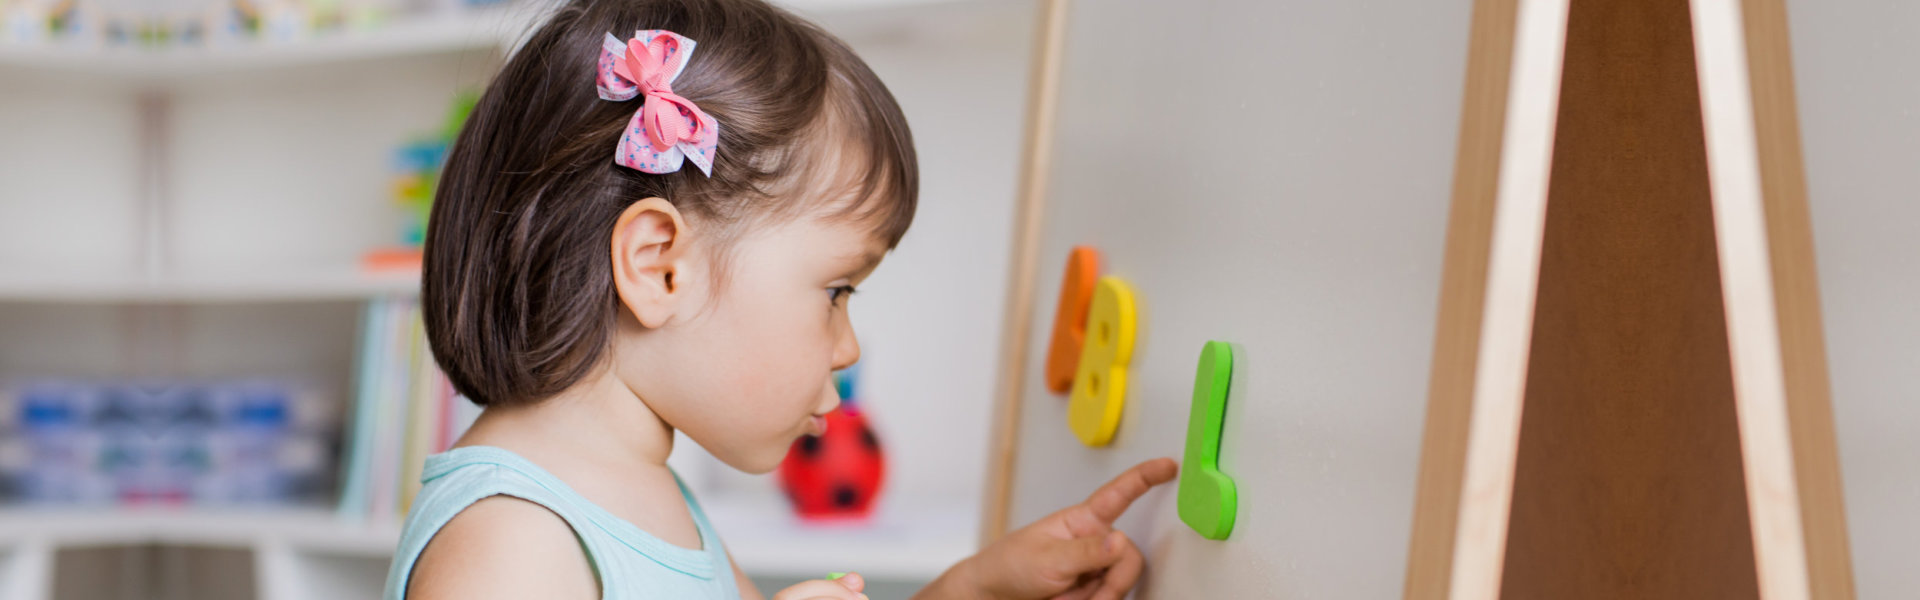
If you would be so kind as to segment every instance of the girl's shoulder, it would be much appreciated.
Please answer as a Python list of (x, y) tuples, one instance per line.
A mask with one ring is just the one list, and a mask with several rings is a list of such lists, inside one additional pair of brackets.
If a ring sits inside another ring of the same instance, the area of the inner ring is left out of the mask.
[[(682, 484), (703, 543), (699, 549), (674, 546), (622, 520), (587, 500), (554, 475), (513, 452), (497, 447), (467, 446), (429, 457), (423, 470), (423, 485), (410, 508), (388, 576), (385, 600), (404, 600), (421, 585), (432, 586), (418, 598), (519, 597), (596, 597), (619, 600), (642, 588), (668, 597), (730, 599), (739, 597), (731, 562), (711, 526)], [(562, 587), (524, 595), (518, 585), (535, 585), (552, 573), (579, 573)], [(573, 594), (577, 586), (585, 595)]]
[[(409, 510), (387, 581), (385, 599), (424, 598), (515, 598), (528, 597), (595, 598), (597, 586), (593, 566), (575, 530), (577, 524), (560, 512), (566, 502), (508, 451), (491, 448), (468, 447), (429, 457), (422, 476), (423, 485)], [(565, 572), (579, 575), (558, 577)]]
[(419, 552), (407, 582), (389, 582), (404, 585), (402, 596), (416, 598), (556, 598), (589, 599), (598, 597), (598, 585), (594, 569), (568, 522), (546, 507), (514, 496), (493, 495), (471, 503), (442, 525)]

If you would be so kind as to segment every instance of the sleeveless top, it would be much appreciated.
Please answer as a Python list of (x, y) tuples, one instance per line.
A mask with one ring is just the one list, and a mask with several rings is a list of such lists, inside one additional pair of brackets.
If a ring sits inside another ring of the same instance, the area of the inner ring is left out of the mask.
[(423, 486), (409, 510), (385, 585), (384, 600), (403, 600), (414, 563), (437, 531), (468, 506), (489, 496), (506, 495), (541, 505), (561, 517), (575, 533), (598, 580), (602, 600), (656, 598), (735, 600), (740, 597), (731, 564), (703, 511), (676, 474), (676, 480), (698, 528), (702, 549), (696, 550), (670, 544), (593, 504), (544, 469), (503, 448), (484, 446), (459, 447), (427, 458), (422, 476)]

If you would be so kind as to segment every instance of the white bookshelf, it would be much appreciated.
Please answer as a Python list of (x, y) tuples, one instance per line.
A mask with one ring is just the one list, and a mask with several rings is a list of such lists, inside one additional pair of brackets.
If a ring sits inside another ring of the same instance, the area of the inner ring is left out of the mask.
[[(416, 133), (437, 129), (456, 90), (479, 87), (538, 11), (523, 4), (400, 18), (373, 29), (316, 33), (303, 39), (162, 50), (0, 43), (0, 77), (21, 93), (0, 100), (0, 232), (0, 357), (0, 375), (231, 376), (258, 373), (320, 382), (349, 405), (360, 302), (418, 295), (417, 272), (369, 272), (358, 265), (363, 253), (398, 242), (402, 210), (389, 199), (392, 149)], [(0, 600), (51, 598), (63, 550), (153, 547), (241, 550), (253, 560), (225, 568), (251, 570), (255, 599), (276, 600), (377, 597), (399, 534), (399, 523), (341, 519), (330, 504), (293, 506), (85, 507), (0, 506)], [(304, 141), (280, 154), (283, 138)]]
[[(281, 370), (350, 393), (359, 302), (418, 295), (417, 274), (365, 272), (357, 266), (362, 253), (397, 239), (401, 211), (388, 200), (390, 151), (411, 132), (438, 126), (453, 92), (483, 83), (541, 10), (511, 4), (468, 13), (397, 19), (373, 30), (316, 34), (297, 41), (163, 50), (0, 44), (0, 195), (0, 378), (44, 372), (78, 376), (144, 375), (149, 361), (126, 359), (131, 350), (168, 352), (161, 364), (192, 376)], [(924, 582), (975, 550), (980, 474), (986, 452), (995, 331), (979, 323), (998, 323), (1004, 255), (953, 251), (957, 248), (1002, 248), (1011, 212), (1032, 6), (1020, 0), (805, 0), (785, 3), (843, 36), (887, 79), (914, 122), (924, 172), (920, 224), (862, 295), (873, 303), (854, 316), (868, 354), (867, 407), (889, 450), (889, 480), (874, 518), (861, 523), (821, 524), (797, 520), (768, 479), (743, 476), (703, 457), (699, 474), (682, 470), (743, 570), (758, 578), (805, 578), (852, 569), (877, 579)], [(56, 555), (64, 549), (154, 545), (248, 550), (260, 600), (376, 597), (400, 527), (340, 520), (329, 505), (286, 508), (52, 508), (0, 505), (0, 600), (50, 598)], [(306, 140), (297, 156), (275, 153), (286, 135)], [(928, 309), (949, 316), (929, 325)]]

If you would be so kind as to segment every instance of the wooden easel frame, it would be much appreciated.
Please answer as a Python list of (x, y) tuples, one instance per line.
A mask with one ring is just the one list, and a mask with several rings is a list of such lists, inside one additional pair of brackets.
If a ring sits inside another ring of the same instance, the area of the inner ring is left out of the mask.
[(1568, 6), (1567, 0), (1480, 0), (1474, 8), (1452, 208), (1448, 228), (1429, 398), (1405, 590), (1406, 598), (1494, 598), (1498, 593), (1512, 489), (1542, 236)]
[(1692, 0), (1691, 7), (1716, 225), (1750, 515), (1761, 596), (1767, 600), (1854, 598), (1812, 238), (1784, 2), (1780, 0)]
[(1064, 48), (1068, 0), (1039, 0), (1034, 61), (1029, 80), (1029, 97), (1020, 181), (1011, 238), (1008, 285), (1002, 326), (1001, 355), (987, 469), (980, 535), (982, 547), (1008, 531), (1015, 463), (1017, 459), (1029, 336), (1032, 327), (1034, 290), (1047, 187), (1053, 150), (1054, 126)]

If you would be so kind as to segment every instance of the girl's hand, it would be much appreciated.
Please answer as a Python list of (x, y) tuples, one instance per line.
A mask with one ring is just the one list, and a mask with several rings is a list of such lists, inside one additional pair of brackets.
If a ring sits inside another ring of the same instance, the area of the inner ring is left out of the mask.
[(1007, 535), (954, 568), (960, 588), (969, 588), (988, 598), (1018, 600), (1055, 598), (1069, 600), (1120, 600), (1132, 589), (1144, 567), (1143, 555), (1124, 533), (1112, 528), (1113, 523), (1135, 501), (1153, 487), (1171, 481), (1179, 469), (1176, 462), (1166, 457), (1138, 464), (1098, 489), (1085, 501), (1052, 514)]
[(864, 579), (856, 573), (850, 573), (835, 580), (811, 580), (802, 582), (779, 591), (773, 596), (772, 600), (868, 600), (867, 596), (861, 593), (864, 586)]

